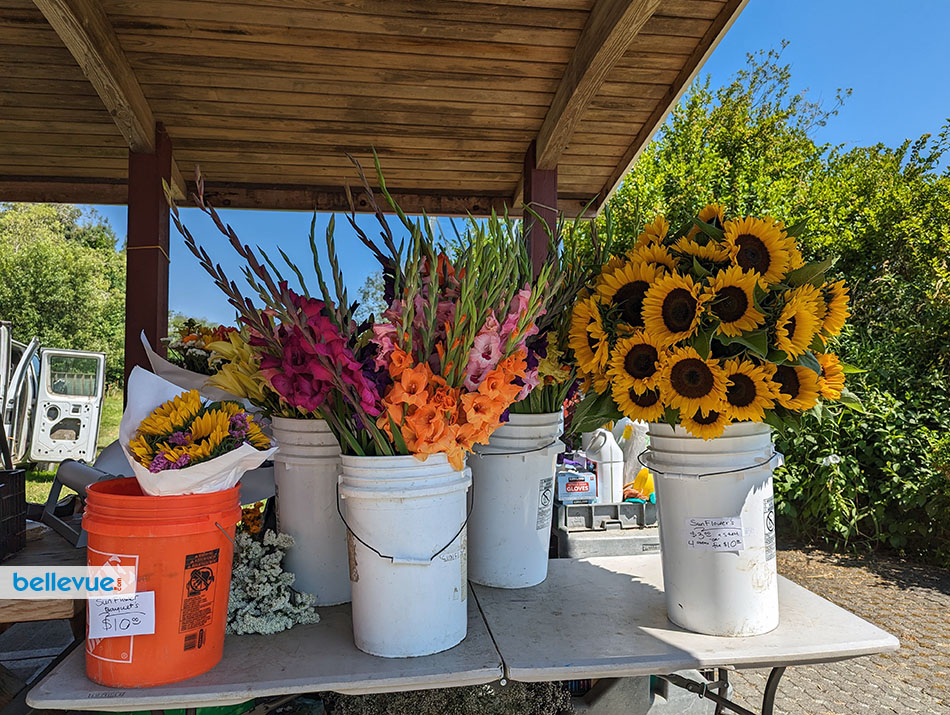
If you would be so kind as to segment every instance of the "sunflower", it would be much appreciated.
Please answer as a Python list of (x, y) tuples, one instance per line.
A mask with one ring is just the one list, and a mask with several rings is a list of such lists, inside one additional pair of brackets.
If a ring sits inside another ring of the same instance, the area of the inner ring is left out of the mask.
[(830, 337), (840, 334), (845, 322), (850, 314), (848, 307), (848, 289), (843, 280), (823, 285), (821, 291), (826, 310), (821, 327), (822, 334)]
[(786, 302), (776, 323), (776, 347), (787, 354), (790, 358), (795, 358), (807, 351), (819, 329), (821, 324), (820, 318), (816, 313), (816, 308), (806, 295), (801, 293), (789, 292)]
[(677, 240), (672, 249), (686, 255), (718, 263), (726, 263), (730, 261), (731, 257), (729, 249), (715, 241), (710, 239), (706, 244), (702, 244), (693, 239), (684, 237)]
[(671, 272), (676, 271), (677, 265), (676, 259), (670, 252), (668, 248), (658, 243), (638, 246), (628, 252), (629, 259), (636, 263), (641, 262), (650, 264), (656, 267), (663, 267)]
[(602, 373), (598, 373), (591, 376), (591, 382), (594, 390), (599, 394), (603, 395), (608, 393), (611, 389), (611, 385), (607, 377)]
[(721, 368), (716, 360), (703, 360), (692, 346), (674, 349), (664, 362), (660, 378), (660, 390), (671, 407), (680, 409), (682, 414), (692, 414), (699, 410), (705, 413), (719, 408), (726, 395), (725, 377)]
[(764, 410), (773, 408), (777, 393), (777, 387), (770, 379), (770, 371), (747, 360), (733, 359), (726, 362), (723, 367), (727, 386), (724, 406), (727, 416), (736, 421), (745, 421), (762, 422), (765, 417)]
[(718, 332), (728, 336), (737, 336), (746, 331), (753, 330), (763, 323), (764, 315), (755, 308), (754, 295), (757, 279), (753, 272), (744, 272), (739, 266), (731, 266), (718, 272), (704, 291), (709, 303), (709, 309), (720, 321)]
[(636, 246), (646, 245), (654, 243), (662, 243), (669, 229), (669, 223), (662, 214), (658, 214), (652, 222), (645, 224), (643, 231), (637, 238)]
[(597, 373), (601, 372), (606, 362), (608, 354), (608, 346), (605, 332), (604, 332), (597, 298), (589, 298), (576, 303), (571, 318), (571, 324), (569, 334), (569, 345), (574, 352), (579, 368), (588, 373)]
[(156, 436), (169, 434), (186, 425), (202, 409), (202, 399), (197, 389), (182, 393), (158, 406), (147, 416), (141, 422), (137, 430), (138, 434)]
[(624, 265), (625, 261), (624, 256), (611, 256), (601, 267), (600, 272), (595, 283), (595, 289), (601, 285), (607, 277), (619, 268)]
[(642, 311), (644, 299), (652, 283), (656, 280), (658, 273), (655, 267), (646, 263), (636, 263), (629, 261), (604, 278), (597, 290), (597, 295), (601, 302), (617, 310), (618, 318), (629, 327), (635, 329), (644, 327)]
[(782, 231), (772, 223), (751, 217), (743, 219), (727, 221), (724, 225), (725, 242), (735, 263), (743, 269), (755, 272), (765, 284), (775, 284), (781, 281), (788, 270), (789, 256), (785, 246), (785, 241)]
[[(724, 211), (724, 207), (717, 203), (711, 203), (704, 207), (699, 213), (697, 217), (700, 221), (720, 229), (722, 229), (725, 222)], [(687, 238), (692, 239), (700, 232), (700, 227), (693, 225), (689, 230), (687, 234)]]
[(623, 415), (633, 420), (642, 420), (646, 422), (655, 422), (663, 416), (665, 408), (658, 389), (649, 389), (639, 393), (634, 387), (622, 387), (615, 383), (611, 387), (611, 393), (618, 408)]
[(702, 309), (702, 298), (700, 292), (700, 284), (695, 284), (691, 276), (672, 273), (661, 277), (654, 282), (643, 301), (643, 322), (647, 330), (665, 347), (691, 336), (698, 330)]
[(692, 416), (681, 414), (680, 423), (692, 436), (708, 440), (721, 436), (730, 420), (726, 412), (714, 409), (705, 414), (700, 411), (695, 412)]
[(791, 410), (805, 411), (814, 407), (818, 399), (818, 374), (807, 367), (784, 365), (776, 365), (771, 380), (778, 389), (776, 400), (781, 406)]
[(816, 356), (822, 369), (818, 379), (818, 387), (821, 397), (832, 400), (839, 400), (845, 384), (845, 375), (838, 356), (831, 353), (821, 353)]
[(636, 332), (632, 336), (620, 339), (615, 346), (612, 353), (607, 374), (613, 384), (623, 388), (634, 387), (640, 391), (655, 387), (658, 382), (662, 349), (653, 337), (641, 330)]

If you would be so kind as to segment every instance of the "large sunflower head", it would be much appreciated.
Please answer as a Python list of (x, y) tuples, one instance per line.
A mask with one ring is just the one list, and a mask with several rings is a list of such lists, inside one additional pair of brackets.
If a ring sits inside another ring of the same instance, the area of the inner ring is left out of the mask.
[(753, 330), (764, 322), (764, 315), (755, 308), (754, 295), (757, 279), (755, 273), (743, 271), (739, 266), (730, 266), (715, 275), (705, 290), (708, 301), (708, 310), (721, 321), (717, 331), (728, 336), (737, 336), (746, 331)]
[(659, 243), (652, 243), (650, 244), (637, 246), (628, 252), (628, 257), (635, 263), (643, 262), (652, 265), (657, 268), (662, 268), (671, 272), (676, 272), (677, 264), (676, 258), (672, 255), (667, 247)]
[(731, 254), (728, 248), (714, 240), (710, 239), (706, 243), (701, 243), (695, 239), (687, 237), (681, 237), (673, 246), (673, 250), (685, 255), (708, 261), (715, 263), (728, 263), (731, 258)]
[(714, 409), (706, 413), (699, 411), (680, 415), (680, 423), (692, 436), (708, 440), (721, 436), (730, 420), (726, 412)]
[(596, 290), (601, 285), (602, 285), (606, 278), (619, 268), (624, 265), (626, 259), (622, 256), (612, 256), (601, 266), (600, 273), (596, 278), (594, 289)]
[(735, 421), (747, 421), (762, 422), (765, 417), (764, 410), (773, 408), (777, 393), (777, 386), (771, 380), (767, 369), (748, 360), (733, 359), (725, 362), (723, 369), (727, 385), (724, 409), (727, 415)]
[[(699, 213), (697, 217), (699, 220), (716, 228), (722, 229), (725, 222), (724, 207), (717, 203), (711, 203), (704, 207)], [(687, 234), (687, 238), (692, 239), (700, 232), (700, 228), (694, 225), (689, 230)]]
[(729, 249), (735, 263), (744, 270), (754, 271), (765, 284), (775, 284), (780, 282), (788, 271), (789, 256), (785, 246), (785, 235), (774, 223), (751, 217), (741, 219), (726, 221), (724, 226), (725, 242)]
[(807, 294), (790, 291), (776, 323), (775, 334), (775, 344), (778, 349), (784, 352), (791, 358), (795, 358), (807, 351), (821, 325), (820, 317), (817, 313), (817, 306), (809, 299)]
[(659, 380), (659, 373), (663, 351), (658, 342), (651, 336), (640, 329), (632, 335), (618, 340), (612, 352), (607, 373), (613, 384), (623, 388), (634, 387), (640, 392), (655, 387)]
[(816, 356), (821, 368), (821, 373), (818, 377), (818, 387), (821, 397), (832, 400), (839, 400), (845, 385), (845, 374), (837, 355), (830, 353), (821, 353)]
[(843, 280), (832, 283), (826, 283), (820, 290), (826, 309), (821, 327), (822, 334), (831, 337), (839, 335), (850, 313), (848, 306), (848, 289)]
[(818, 377), (816, 372), (806, 367), (786, 365), (776, 365), (771, 379), (777, 388), (776, 402), (783, 407), (791, 410), (804, 411), (814, 407), (818, 399)]
[(638, 246), (656, 243), (662, 243), (668, 233), (669, 227), (669, 223), (662, 214), (657, 214), (653, 220), (645, 225), (642, 233), (638, 236), (636, 244)]
[(666, 358), (660, 377), (660, 389), (665, 401), (672, 407), (680, 409), (681, 414), (693, 414), (698, 411), (707, 413), (711, 410), (719, 410), (726, 395), (726, 384), (722, 369), (715, 359), (703, 360), (693, 347), (682, 347), (673, 350)]
[(634, 387), (621, 387), (615, 381), (611, 386), (611, 394), (618, 408), (623, 415), (633, 420), (642, 420), (646, 422), (656, 422), (664, 415), (665, 407), (660, 395), (660, 391), (656, 388), (639, 391)]
[(569, 334), (569, 345), (574, 352), (577, 363), (582, 371), (594, 374), (602, 372), (606, 363), (608, 355), (608, 344), (607, 337), (604, 331), (597, 297), (593, 297), (576, 302), (571, 317), (571, 322)]
[(608, 275), (604, 276), (597, 290), (597, 296), (602, 303), (608, 306), (609, 310), (614, 312), (618, 320), (633, 329), (642, 328), (644, 325), (642, 312), (643, 302), (651, 284), (656, 280), (657, 270), (653, 265), (628, 261)]
[(672, 273), (661, 277), (652, 285), (643, 301), (643, 321), (646, 329), (661, 345), (665, 347), (692, 336), (698, 329), (703, 310), (702, 305), (703, 299), (700, 292), (700, 285), (695, 284), (691, 276)]

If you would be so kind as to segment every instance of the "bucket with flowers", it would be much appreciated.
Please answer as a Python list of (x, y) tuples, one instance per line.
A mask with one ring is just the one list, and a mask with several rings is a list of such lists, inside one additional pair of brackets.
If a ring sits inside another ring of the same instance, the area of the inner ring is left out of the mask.
[[(469, 579), (478, 584), (502, 588), (525, 588), (543, 582), (547, 575), (557, 456), (563, 451), (564, 402), (576, 392), (579, 382), (571, 351), (568, 344), (571, 309), (577, 295), (593, 279), (609, 249), (609, 231), (602, 237), (595, 222), (565, 221), (562, 216), (554, 231), (550, 231), (546, 264), (550, 277), (546, 312), (538, 318), (525, 343), (527, 374), (517, 382), (523, 385), (504, 422), (484, 445), (476, 445), (471, 461), (474, 503), (469, 524)], [(487, 334), (476, 340), (474, 360), (491, 362), (496, 356), (498, 340)], [(480, 226), (491, 237), (519, 231), (519, 225), (494, 215)], [(528, 207), (524, 224), (546, 226)], [(591, 251), (580, 251), (581, 243), (589, 244)], [(530, 280), (530, 273), (519, 280)]]
[(83, 524), (88, 536), (87, 565), (135, 568), (135, 599), (126, 607), (155, 618), (130, 619), (122, 627), (108, 611), (90, 613), (86, 655), (86, 673), (94, 682), (114, 687), (144, 687), (181, 681), (212, 669), (222, 658), (232, 566), (232, 543), (241, 513), (238, 482), (246, 471), (256, 468), (276, 450), (255, 419), (239, 403), (204, 401), (196, 390), (181, 392), (178, 387), (140, 368), (133, 369), (128, 385), (129, 400), (120, 425), (119, 442), (132, 467), (134, 478), (108, 479), (88, 486)]
[(607, 262), (589, 293), (573, 308), (570, 342), (590, 391), (578, 408), (575, 422), (582, 431), (622, 416), (649, 422), (650, 448), (641, 458), (655, 475), (668, 615), (675, 623), (691, 630), (718, 635), (752, 635), (773, 630), (778, 624), (772, 472), (782, 458), (772, 443), (772, 429), (794, 429), (802, 412), (827, 410), (822, 401), (837, 401), (856, 408), (861, 404), (844, 386), (846, 367), (831, 350), (848, 316), (848, 291), (842, 282), (825, 279), (832, 261), (805, 263), (796, 240), (804, 225), (788, 227), (770, 217), (727, 218), (721, 205), (706, 206), (686, 231), (673, 233), (662, 215), (647, 225), (630, 252)]
[[(198, 201), (246, 263), (245, 275), (264, 307), (245, 297), (187, 231), (174, 208), (173, 217), (187, 244), (238, 311), (258, 355), (261, 374), (282, 405), (317, 412), (343, 449), (338, 499), (329, 502), (340, 515), (311, 514), (314, 519), (335, 518), (346, 529), (355, 644), (366, 652), (387, 657), (419, 656), (444, 650), (458, 644), (467, 633), (466, 496), (472, 480), (464, 461), (476, 443), (486, 443), (521, 390), (527, 368), (524, 344), (544, 306), (548, 268), (526, 285), (518, 282), (528, 271), (526, 248), (514, 235), (491, 241), (477, 233), (466, 237), (454, 257), (442, 250), (432, 221), (409, 219), (390, 198), (377, 160), (377, 182), (408, 236), (398, 243), (361, 170), (364, 187), (381, 226), (382, 249), (361, 230), (352, 212), (349, 223), (384, 266), (387, 309), (377, 318), (361, 323), (355, 321), (336, 256), (332, 217), (326, 232), (329, 285), (317, 253), (314, 216), (310, 234), (320, 298), (312, 295), (299, 268), (285, 255), (280, 255), (298, 285), (293, 289), (274, 261), (245, 245), (203, 200), (203, 181), (198, 177)], [(474, 358), (485, 335), (497, 337), (497, 360), (490, 365)]]

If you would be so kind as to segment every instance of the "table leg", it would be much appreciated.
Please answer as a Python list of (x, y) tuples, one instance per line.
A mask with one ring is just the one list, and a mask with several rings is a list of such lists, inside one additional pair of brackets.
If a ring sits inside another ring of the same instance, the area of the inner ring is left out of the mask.
[(773, 715), (774, 705), (778, 687), (780, 680), (786, 669), (785, 667), (774, 667), (768, 678), (763, 697), (762, 708), (762, 715)]

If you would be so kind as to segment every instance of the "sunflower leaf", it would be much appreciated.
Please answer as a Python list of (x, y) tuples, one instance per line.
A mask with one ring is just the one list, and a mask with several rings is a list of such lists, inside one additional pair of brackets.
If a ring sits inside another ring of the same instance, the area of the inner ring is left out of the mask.
[(604, 426), (609, 421), (622, 419), (623, 415), (619, 411), (610, 393), (602, 395), (591, 390), (577, 406), (571, 424), (571, 431), (577, 434), (592, 431)]
[(840, 404), (856, 412), (864, 413), (865, 409), (863, 404), (859, 397), (852, 392), (848, 388), (843, 388), (839, 400)]
[(722, 345), (729, 345), (733, 343), (737, 343), (746, 347), (763, 357), (769, 354), (768, 344), (767, 330), (759, 330), (750, 332), (743, 333), (738, 336), (731, 337), (723, 335), (717, 335), (716, 338)]
[(793, 364), (811, 369), (819, 375), (821, 375), (822, 369), (820, 364), (814, 354), (810, 350), (801, 354)]
[(780, 435), (785, 436), (787, 428), (786, 424), (782, 417), (772, 410), (767, 410), (765, 413), (764, 422), (769, 425), (779, 433)]
[(693, 218), (692, 221), (703, 233), (721, 242), (725, 238), (723, 230), (712, 225), (702, 221), (697, 218)]
[(698, 332), (691, 342), (692, 346), (700, 356), (704, 360), (708, 359), (711, 351), (711, 343), (713, 335), (718, 328), (718, 324), (704, 330)]
[(665, 409), (662, 421), (671, 426), (671, 427), (675, 427), (679, 421), (680, 417), (680, 409), (667, 406)]
[(766, 357), (767, 361), (778, 365), (785, 364), (788, 360), (788, 355), (783, 351), (775, 349), (769, 351)]
[(708, 277), (711, 273), (701, 265), (696, 256), (692, 256), (692, 272), (700, 278)]
[(802, 220), (785, 229), (786, 235), (790, 237), (797, 237), (803, 234), (807, 228), (807, 220)]
[(857, 374), (869, 372), (866, 370), (858, 367), (847, 363), (841, 362), (840, 365), (844, 374)]
[(831, 257), (823, 261), (810, 263), (790, 273), (786, 276), (785, 282), (792, 287), (797, 287), (810, 283), (819, 285), (823, 282), (825, 273), (832, 267), (836, 260), (836, 257)]
[(824, 352), (825, 343), (819, 334), (816, 334), (811, 343), (808, 349), (817, 354), (818, 353)]

